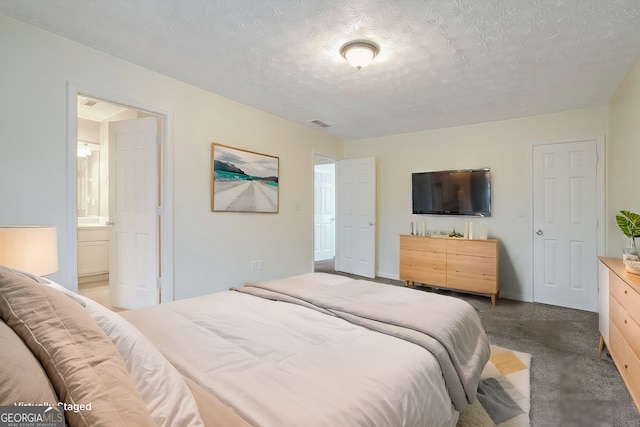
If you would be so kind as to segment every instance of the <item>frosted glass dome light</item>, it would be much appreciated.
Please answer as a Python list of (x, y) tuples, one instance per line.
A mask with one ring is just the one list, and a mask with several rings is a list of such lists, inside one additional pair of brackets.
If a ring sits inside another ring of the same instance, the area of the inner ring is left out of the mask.
[(372, 62), (373, 58), (378, 54), (378, 47), (374, 43), (367, 41), (352, 41), (342, 46), (340, 51), (342, 55), (347, 61), (351, 65), (359, 69), (368, 65)]

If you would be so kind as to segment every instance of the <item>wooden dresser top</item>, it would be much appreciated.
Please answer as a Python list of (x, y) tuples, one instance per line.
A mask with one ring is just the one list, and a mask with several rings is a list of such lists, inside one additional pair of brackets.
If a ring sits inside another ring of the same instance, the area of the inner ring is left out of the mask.
[(617, 258), (599, 257), (600, 261), (608, 267), (612, 271), (624, 281), (637, 291), (636, 292), (640, 293), (640, 275), (628, 273), (625, 269), (623, 262), (621, 258)]

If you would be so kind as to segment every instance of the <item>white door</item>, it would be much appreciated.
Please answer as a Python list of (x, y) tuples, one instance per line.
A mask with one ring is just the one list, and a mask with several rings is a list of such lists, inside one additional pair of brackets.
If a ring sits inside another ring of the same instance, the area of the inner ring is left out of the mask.
[(110, 230), (109, 274), (110, 278), (110, 304), (121, 308), (134, 308), (158, 304), (158, 292), (157, 283), (158, 271), (157, 216), (156, 207), (158, 203), (158, 171), (156, 135), (157, 131), (157, 121), (155, 117), (109, 122), (109, 149), (110, 167), (109, 180), (110, 220), (113, 224)]
[(376, 166), (375, 157), (338, 161), (338, 206), (339, 218), (338, 253), (336, 265), (337, 270), (371, 278), (375, 277), (376, 220)]
[(314, 190), (314, 261), (328, 260), (334, 258), (335, 254), (335, 163), (327, 164), (315, 165)]
[(533, 179), (534, 301), (566, 307), (593, 311), (597, 311), (598, 290), (597, 227), (597, 146), (595, 140), (555, 144), (538, 145), (533, 147)]

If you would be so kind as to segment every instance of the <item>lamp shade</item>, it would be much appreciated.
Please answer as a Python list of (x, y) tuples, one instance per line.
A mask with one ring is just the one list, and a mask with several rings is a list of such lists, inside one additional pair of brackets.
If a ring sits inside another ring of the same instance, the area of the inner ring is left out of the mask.
[(0, 226), (0, 265), (40, 276), (55, 273), (58, 269), (57, 240), (56, 228), (52, 226)]

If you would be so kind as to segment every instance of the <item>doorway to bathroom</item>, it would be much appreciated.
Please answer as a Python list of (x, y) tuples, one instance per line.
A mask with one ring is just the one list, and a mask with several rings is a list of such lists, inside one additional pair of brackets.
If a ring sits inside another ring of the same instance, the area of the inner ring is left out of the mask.
[(76, 133), (77, 137), (75, 170), (77, 226), (77, 269), (79, 293), (89, 297), (115, 310), (148, 306), (172, 299), (172, 284), (166, 282), (168, 262), (162, 261), (170, 243), (166, 231), (163, 203), (167, 197), (162, 184), (166, 166), (163, 157), (162, 136), (167, 118), (161, 114), (83, 94), (78, 91), (77, 98)]

